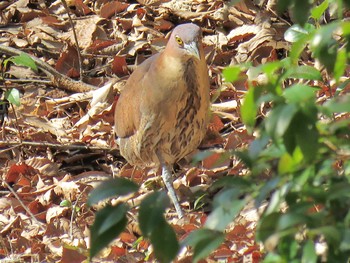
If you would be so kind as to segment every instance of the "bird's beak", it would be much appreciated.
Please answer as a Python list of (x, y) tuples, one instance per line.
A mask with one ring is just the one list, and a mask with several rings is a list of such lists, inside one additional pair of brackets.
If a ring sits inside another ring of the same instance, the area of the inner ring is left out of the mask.
[(187, 44), (185, 42), (184, 47), (191, 55), (192, 55), (198, 59), (200, 60), (200, 57), (198, 45), (195, 41), (191, 42)]

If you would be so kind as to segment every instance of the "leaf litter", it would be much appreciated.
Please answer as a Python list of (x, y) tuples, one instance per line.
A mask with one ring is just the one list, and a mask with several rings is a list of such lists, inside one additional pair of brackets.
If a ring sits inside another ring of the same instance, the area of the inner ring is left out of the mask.
[[(213, 181), (226, 175), (244, 176), (248, 171), (237, 158), (221, 153), (234, 149), (245, 148), (255, 137), (248, 134), (240, 118), (240, 104), (247, 89), (246, 84), (247, 76), (234, 83), (226, 83), (221, 76), (223, 68), (233, 64), (249, 62), (258, 65), (281, 58), (289, 50), (289, 45), (283, 38), (283, 33), (289, 26), (288, 22), (276, 16), (273, 10), (244, 1), (231, 6), (225, 1), (213, 1), (209, 0), (193, 1), (186, 0), (176, 1), (140, 0), (136, 2), (99, 0), (95, 1), (67, 1), (74, 23), (82, 58), (83, 81), (100, 88), (89, 92), (68, 92), (51, 85), (43, 71), (38, 73), (12, 64), (3, 69), (4, 79), (0, 80), (3, 89), (16, 88), (21, 92), (21, 106), (11, 107), (1, 131), (0, 148), (1, 177), (0, 192), (0, 258), (6, 262), (81, 262), (87, 259), (89, 244), (89, 229), (94, 219), (95, 207), (89, 208), (86, 203), (88, 194), (99, 182), (113, 175), (133, 179), (141, 186), (140, 191), (130, 200), (124, 200), (136, 205), (148, 192), (162, 188), (159, 172), (151, 169), (142, 170), (129, 166), (118, 153), (113, 134), (113, 117), (114, 107), (123, 84), (136, 65), (163, 48), (169, 31), (178, 24), (191, 21), (200, 25), (203, 30), (203, 40), (210, 78), (213, 116), (207, 135), (200, 148), (215, 152), (202, 157), (196, 165), (190, 162), (199, 152), (180, 162), (176, 168), (178, 174), (173, 183), (179, 191), (184, 206), (192, 210), (181, 220), (177, 219), (172, 208), (167, 214), (167, 218), (174, 228), (181, 241), (191, 232), (204, 226), (209, 210), (205, 202), (210, 202), (213, 196), (203, 195)], [(3, 1), (0, 5), (1, 15), (0, 44), (12, 47), (36, 56), (70, 78), (79, 78), (79, 62), (71, 25), (61, 1)], [(226, 241), (203, 262), (259, 262), (261, 256), (261, 246), (254, 241), (254, 230), (260, 213), (252, 205), (244, 208), (237, 219), (226, 228)], [(154, 260), (152, 248), (147, 240), (143, 240), (136, 222), (137, 209), (133, 205), (127, 229), (92, 262), (138, 262)], [(175, 262), (190, 262), (192, 253), (185, 248)], [(319, 99), (329, 96), (325, 88)]]

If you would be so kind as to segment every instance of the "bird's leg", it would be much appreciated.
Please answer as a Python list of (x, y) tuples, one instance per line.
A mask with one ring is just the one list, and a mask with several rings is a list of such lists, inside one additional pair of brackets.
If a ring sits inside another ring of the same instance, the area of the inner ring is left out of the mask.
[(168, 191), (168, 194), (171, 200), (175, 207), (178, 217), (181, 218), (185, 215), (184, 214), (180, 206), (177, 195), (176, 196), (175, 190), (173, 186), (172, 173), (172, 169), (170, 165), (165, 163), (162, 158), (161, 156), (162, 155), (158, 153), (157, 155), (159, 159), (162, 169), (162, 178), (165, 185)]
[(168, 191), (168, 194), (171, 200), (175, 207), (178, 217), (181, 218), (184, 216), (183, 212), (181, 208), (176, 194), (173, 185), (172, 175), (170, 166), (163, 163), (162, 166), (162, 178), (166, 187)]

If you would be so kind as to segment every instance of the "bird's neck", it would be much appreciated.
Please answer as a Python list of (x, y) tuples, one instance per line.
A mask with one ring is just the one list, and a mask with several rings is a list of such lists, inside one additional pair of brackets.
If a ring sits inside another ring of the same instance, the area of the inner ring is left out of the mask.
[(160, 70), (165, 70), (169, 72), (173, 72), (174, 73), (182, 69), (184, 65), (183, 60), (179, 57), (167, 54), (162, 56), (161, 57), (161, 63), (159, 63), (160, 67)]
[(192, 59), (192, 58), (180, 56), (174, 52), (168, 52), (167, 50), (166, 55), (164, 55), (165, 53), (162, 54), (159, 59), (160, 59), (161, 63), (159, 63), (159, 70), (163, 70), (167, 71), (171, 74), (175, 74), (177, 73), (182, 76), (183, 72), (187, 70), (189, 64), (193, 64), (194, 63)]

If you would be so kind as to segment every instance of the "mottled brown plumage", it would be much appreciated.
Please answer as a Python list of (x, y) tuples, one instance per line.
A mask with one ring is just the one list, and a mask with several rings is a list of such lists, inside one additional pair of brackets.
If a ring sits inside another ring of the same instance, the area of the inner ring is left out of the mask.
[(162, 176), (180, 218), (183, 215), (172, 185), (171, 174), (171, 168), (173, 164), (196, 149), (205, 135), (208, 118), (209, 98), (209, 82), (207, 68), (201, 43), (201, 31), (199, 27), (193, 24), (184, 24), (176, 27), (173, 31), (166, 47), (163, 51), (151, 57), (138, 66), (129, 78), (117, 103), (115, 114), (115, 131), (119, 139), (120, 152), (130, 164), (143, 167), (148, 166), (161, 166), (163, 170)]

